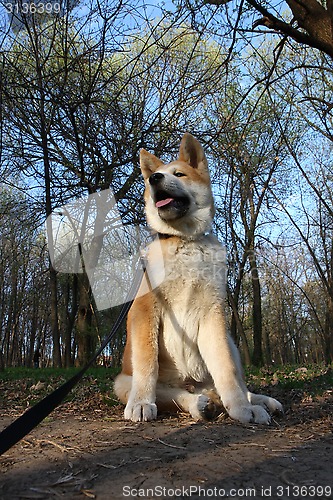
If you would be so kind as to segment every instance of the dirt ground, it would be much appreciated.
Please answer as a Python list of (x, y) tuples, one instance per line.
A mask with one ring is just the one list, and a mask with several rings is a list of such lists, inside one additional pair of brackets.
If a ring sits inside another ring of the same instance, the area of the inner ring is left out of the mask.
[[(265, 498), (282, 499), (333, 498), (333, 442), (332, 438), (333, 406), (333, 391), (328, 389), (318, 397), (305, 396), (296, 390), (290, 392), (274, 393), (285, 406), (285, 415), (275, 419), (270, 426), (240, 425), (223, 415), (213, 422), (196, 422), (186, 415), (160, 416), (156, 422), (134, 424), (123, 420), (123, 409), (120, 405), (112, 407), (106, 405), (97, 393), (81, 403), (66, 402), (16, 446), (0, 457), (0, 500), (33, 499), (81, 499), (85, 498), (110, 499), (139, 498), (152, 499), (193, 498)], [(16, 407), (5, 405), (0, 414), (0, 429), (5, 427), (22, 412)]]

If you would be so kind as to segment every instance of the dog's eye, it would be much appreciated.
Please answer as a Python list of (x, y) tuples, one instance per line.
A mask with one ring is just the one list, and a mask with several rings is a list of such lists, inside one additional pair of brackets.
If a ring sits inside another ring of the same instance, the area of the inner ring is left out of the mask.
[(173, 174), (177, 177), (182, 177), (187, 175), (179, 171), (177, 172), (176, 172)]

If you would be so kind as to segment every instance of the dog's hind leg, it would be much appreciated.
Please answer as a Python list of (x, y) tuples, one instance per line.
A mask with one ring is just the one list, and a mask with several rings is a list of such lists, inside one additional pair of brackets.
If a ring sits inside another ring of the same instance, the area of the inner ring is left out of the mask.
[(123, 404), (127, 404), (128, 399), (129, 395), (132, 385), (132, 376), (128, 375), (124, 373), (120, 373), (116, 378), (114, 382), (114, 391), (116, 395)]
[[(213, 420), (224, 410), (216, 394), (209, 391), (196, 392), (192, 393), (183, 388), (177, 387), (172, 387), (162, 383), (158, 383), (156, 388), (157, 392), (157, 407), (159, 412), (173, 412), (182, 411), (190, 414), (195, 419)], [(132, 376), (121, 373), (116, 378), (114, 384), (114, 392), (123, 404), (127, 404), (132, 385)]]
[(208, 391), (196, 392), (192, 393), (182, 388), (169, 386), (165, 384), (159, 383), (157, 385), (157, 406), (159, 411), (183, 411), (190, 414), (195, 419), (213, 420), (224, 410), (220, 402), (218, 402), (216, 394), (212, 394)]

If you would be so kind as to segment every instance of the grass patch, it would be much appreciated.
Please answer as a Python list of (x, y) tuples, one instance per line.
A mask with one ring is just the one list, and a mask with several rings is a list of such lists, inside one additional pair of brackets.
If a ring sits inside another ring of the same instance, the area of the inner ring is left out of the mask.
[[(6, 369), (0, 373), (0, 406), (16, 405), (31, 406), (60, 386), (68, 380), (80, 370), (76, 368), (63, 369), (57, 368), (49, 368), (37, 369), (20, 367)], [(112, 368), (96, 367), (89, 369), (80, 381), (67, 396), (64, 401), (80, 402), (91, 399), (99, 399), (109, 406), (115, 404), (114, 398), (112, 392), (112, 383), (115, 376), (120, 370)]]
[(250, 368), (246, 370), (246, 378), (249, 384), (256, 389), (271, 386), (275, 386), (283, 391), (298, 390), (303, 391), (312, 396), (320, 395), (324, 392), (333, 388), (333, 370), (332, 366), (318, 365), (308, 364), (310, 365), (289, 365), (281, 367), (274, 367), (258, 369)]
[[(332, 366), (314, 365), (299, 366), (290, 365), (282, 367), (258, 368), (246, 368), (246, 380), (249, 388), (255, 392), (270, 394), (277, 398), (282, 397), (287, 398), (296, 391), (299, 396), (320, 396), (333, 388), (333, 371)], [(42, 369), (24, 368), (9, 368), (0, 373), (0, 407), (20, 406), (25, 407), (31, 406), (53, 391), (73, 376), (80, 369), (74, 368), (67, 369), (49, 368)], [(65, 399), (67, 403), (72, 403), (80, 408), (87, 406), (94, 408), (102, 404), (110, 407), (118, 403), (113, 393), (113, 379), (120, 369), (97, 367), (89, 369), (81, 380)]]
[[(14, 368), (8, 368), (3, 371), (0, 371), (0, 380), (5, 381), (11, 381), (28, 379), (33, 382), (41, 381), (45, 383), (57, 378), (67, 381), (81, 369), (72, 367), (73, 368), (42, 368), (38, 369), (21, 367), (16, 367)], [(88, 378), (93, 377), (101, 381), (114, 377), (119, 371), (119, 369), (114, 368), (94, 367), (88, 369), (83, 378)]]

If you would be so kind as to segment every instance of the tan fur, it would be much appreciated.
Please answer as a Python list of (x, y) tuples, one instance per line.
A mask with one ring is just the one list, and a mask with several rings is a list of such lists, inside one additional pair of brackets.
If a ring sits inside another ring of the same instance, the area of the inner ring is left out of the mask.
[[(160, 239), (151, 244), (147, 252), (148, 263), (153, 268), (158, 267), (156, 245), (161, 245), (165, 276), (162, 284), (134, 301), (128, 317), (127, 328), (127, 340), (124, 356), (122, 373), (115, 379), (115, 391), (120, 400), (126, 404), (125, 418), (135, 421), (145, 421), (155, 419), (158, 411), (179, 409), (190, 413), (195, 418), (212, 418), (225, 409), (231, 417), (242, 422), (270, 423), (269, 412), (282, 411), (282, 405), (273, 398), (251, 394), (248, 390), (243, 379), (239, 354), (226, 329), (224, 312), (226, 271), (223, 247), (210, 232), (214, 206), (206, 157), (200, 143), (189, 134), (185, 134), (181, 143), (178, 159), (166, 165), (153, 155), (143, 150), (140, 157), (141, 169), (146, 184), (145, 197), (147, 219), (152, 229), (161, 234)], [(157, 208), (158, 195), (166, 199), (164, 206)]]

